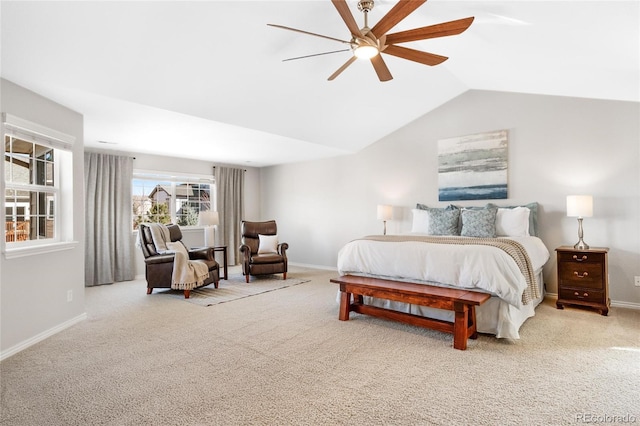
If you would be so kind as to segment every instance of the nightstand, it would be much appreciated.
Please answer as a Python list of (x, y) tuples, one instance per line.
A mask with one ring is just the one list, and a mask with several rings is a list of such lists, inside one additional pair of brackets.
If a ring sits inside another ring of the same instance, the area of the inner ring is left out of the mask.
[(608, 291), (608, 248), (602, 248), (596, 247), (583, 250), (579, 250), (569, 246), (561, 246), (556, 249), (557, 257), (558, 297), (556, 304), (558, 309), (563, 309), (565, 304), (591, 307), (600, 310), (601, 315), (607, 316), (610, 302)]

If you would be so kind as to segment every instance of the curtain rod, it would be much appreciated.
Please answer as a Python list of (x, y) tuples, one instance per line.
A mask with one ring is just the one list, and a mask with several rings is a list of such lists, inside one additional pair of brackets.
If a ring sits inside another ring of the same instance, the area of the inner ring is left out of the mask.
[[(245, 172), (248, 170), (244, 169), (242, 170)], [(213, 166), (213, 169), (217, 168), (215, 167), (217, 166)]]

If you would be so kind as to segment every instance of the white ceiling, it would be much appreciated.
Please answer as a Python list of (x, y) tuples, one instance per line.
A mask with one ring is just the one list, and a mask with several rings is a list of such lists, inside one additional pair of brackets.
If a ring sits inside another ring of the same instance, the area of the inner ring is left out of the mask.
[[(331, 1), (125, 1), (16, 2), (1, 0), (1, 76), (84, 114), (86, 147), (175, 156), (259, 167), (353, 153), (376, 141), (469, 89), (493, 90), (640, 102), (640, 1), (473, 1), (429, 0), (390, 32), (475, 16), (474, 24), (462, 35), (405, 44), (410, 47), (451, 57), (441, 65), (430, 67), (383, 54), (394, 80), (380, 84), (370, 63), (357, 61), (331, 83), (326, 79), (352, 55), (346, 52), (286, 62), (281, 59), (341, 49), (343, 45), (332, 41), (266, 26), (274, 23), (342, 39), (350, 36)], [(397, 0), (378, 0), (369, 18), (371, 27), (395, 4)], [(348, 2), (360, 27), (364, 21), (353, 0)]]

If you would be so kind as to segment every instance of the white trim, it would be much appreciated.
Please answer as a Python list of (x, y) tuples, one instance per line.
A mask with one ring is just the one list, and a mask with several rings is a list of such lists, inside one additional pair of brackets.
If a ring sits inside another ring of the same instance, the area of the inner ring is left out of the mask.
[(289, 265), (294, 266), (310, 268), (324, 270), (332, 271), (336, 271), (337, 273), (337, 267), (333, 267), (321, 265), (309, 264), (293, 262), (288, 262)]
[(15, 132), (16, 136), (40, 143), (44, 140), (45, 145), (60, 149), (71, 150), (75, 141), (75, 137), (33, 122), (17, 117), (7, 113), (2, 113), (2, 120), (5, 126), (5, 131)]
[(63, 242), (47, 244), (35, 245), (25, 246), (27, 247), (6, 248), (4, 253), (5, 259), (11, 259), (54, 252), (73, 249), (80, 243), (76, 241), (72, 241), (68, 242)]
[[(621, 301), (611, 300), (610, 302), (610, 306), (612, 307), (623, 308), (629, 309), (640, 310), (640, 303)], [(556, 301), (558, 296), (557, 293), (552, 293), (546, 292), (545, 294), (545, 298), (548, 298)]]
[(150, 180), (163, 180), (177, 182), (191, 183), (188, 178), (204, 180), (212, 184), (215, 180), (213, 174), (209, 175), (194, 173), (176, 172), (142, 169), (133, 168), (133, 179)]
[(0, 361), (4, 360), (17, 353), (66, 329), (86, 319), (88, 314), (85, 312), (78, 316), (62, 323), (54, 327), (24, 341), (4, 351), (0, 352)]
[(628, 309), (640, 310), (640, 303), (627, 302), (623, 301), (613, 301), (612, 299), (611, 303), (611, 307), (625, 308)]

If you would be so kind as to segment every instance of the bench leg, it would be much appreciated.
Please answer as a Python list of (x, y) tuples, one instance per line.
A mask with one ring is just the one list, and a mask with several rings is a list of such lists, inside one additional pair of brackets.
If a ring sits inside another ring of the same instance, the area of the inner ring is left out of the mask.
[(341, 290), (340, 295), (339, 320), (345, 321), (349, 320), (350, 305), (351, 299), (351, 293), (346, 292)]
[(476, 326), (475, 305), (474, 307), (473, 305), (469, 307), (468, 321), (469, 319), (469, 334), (470, 332), (469, 338), (473, 339), (477, 339), (478, 335)]
[(463, 304), (459, 303), (455, 303), (454, 341), (453, 345), (455, 349), (466, 350), (467, 346), (468, 331), (469, 317), (468, 305)]

